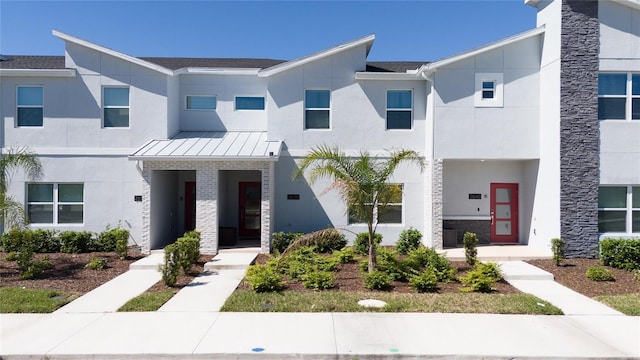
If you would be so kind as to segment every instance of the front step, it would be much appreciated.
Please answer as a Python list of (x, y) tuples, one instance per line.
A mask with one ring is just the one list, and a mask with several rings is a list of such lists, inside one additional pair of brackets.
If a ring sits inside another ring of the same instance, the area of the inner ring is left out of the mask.
[(235, 250), (222, 250), (210, 261), (204, 265), (204, 270), (241, 270), (245, 269), (254, 262), (259, 252), (257, 249), (247, 249), (244, 251)]
[(554, 280), (553, 274), (527, 263), (523, 261), (505, 261), (499, 263), (504, 276), (505, 281), (515, 280)]
[(164, 260), (164, 252), (152, 252), (151, 254), (141, 259), (130, 264), (129, 269), (132, 270), (158, 270), (159, 265), (163, 264)]

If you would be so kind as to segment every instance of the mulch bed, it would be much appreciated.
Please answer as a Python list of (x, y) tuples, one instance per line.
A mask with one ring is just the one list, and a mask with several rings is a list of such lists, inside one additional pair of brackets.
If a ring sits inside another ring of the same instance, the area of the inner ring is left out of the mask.
[(616, 295), (632, 293), (640, 293), (640, 283), (632, 272), (625, 270), (617, 269), (609, 267), (605, 267), (613, 273), (616, 279), (615, 281), (598, 282), (590, 280), (586, 275), (587, 269), (602, 265), (598, 259), (567, 259), (562, 261), (560, 266), (556, 266), (553, 260), (548, 259), (544, 260), (528, 260), (527, 262), (553, 274), (556, 281), (561, 284), (589, 297), (593, 297), (603, 295)]
[[(23, 287), (29, 289), (49, 289), (79, 294), (83, 294), (90, 291), (108, 281), (127, 271), (131, 263), (143, 257), (139, 252), (129, 251), (127, 259), (121, 261), (117, 254), (101, 252), (74, 254), (59, 253), (41, 254), (35, 254), (34, 259), (39, 260), (46, 256), (53, 263), (53, 268), (47, 270), (36, 278), (26, 280), (21, 278), (16, 261), (6, 261), (7, 252), (0, 252), (0, 286), (7, 287)], [(105, 258), (107, 262), (107, 268), (100, 270), (93, 270), (84, 267), (94, 258)]]
[[(336, 288), (325, 291), (338, 291), (361, 292), (382, 291), (380, 290), (370, 290), (365, 287), (360, 268), (358, 262), (353, 262), (346, 264), (339, 264), (335, 280)], [(455, 281), (450, 283), (439, 283), (437, 293), (459, 293), (464, 285), (459, 282)], [(399, 293), (416, 293), (416, 291), (410, 287), (408, 282), (393, 281), (387, 291)], [(521, 292), (503, 280), (495, 284), (496, 289), (495, 293), (506, 294), (519, 293)], [(300, 281), (287, 281), (287, 290), (312, 292), (316, 290), (305, 288)], [(464, 262), (451, 262), (452, 266), (458, 270), (458, 276), (461, 276), (470, 269), (469, 265)], [(262, 264), (268, 260), (268, 255), (260, 254), (255, 263)], [(250, 289), (249, 285), (244, 280), (238, 287), (238, 289)]]

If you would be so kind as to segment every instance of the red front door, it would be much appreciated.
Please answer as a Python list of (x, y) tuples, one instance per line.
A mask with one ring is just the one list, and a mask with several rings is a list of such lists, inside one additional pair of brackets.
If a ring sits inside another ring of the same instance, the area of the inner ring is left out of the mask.
[(239, 236), (259, 236), (260, 232), (261, 220), (261, 182), (239, 182)]
[(184, 228), (185, 232), (190, 231), (195, 229), (196, 221), (196, 182), (185, 182), (184, 211)]
[(491, 243), (518, 243), (518, 183), (491, 183), (491, 197), (490, 201), (491, 213)]

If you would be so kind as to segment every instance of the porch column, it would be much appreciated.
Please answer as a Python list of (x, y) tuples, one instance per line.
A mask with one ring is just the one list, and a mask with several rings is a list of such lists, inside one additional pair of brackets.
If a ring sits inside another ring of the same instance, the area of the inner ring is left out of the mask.
[(443, 220), (442, 216), (443, 212), (443, 159), (433, 159), (430, 165), (431, 182), (432, 186), (430, 194), (431, 194), (431, 204), (427, 204), (431, 209), (431, 221), (432, 230), (431, 228), (432, 246), (433, 248), (439, 250), (443, 250)]
[(200, 249), (201, 253), (215, 255), (218, 251), (218, 188), (218, 167), (213, 162), (202, 162), (196, 169), (196, 228), (201, 234), (201, 242)]
[(150, 219), (151, 213), (151, 171), (148, 167), (143, 164), (142, 177), (143, 186), (142, 201), (142, 231), (141, 252), (145, 254), (150, 254), (150, 243), (151, 223)]
[(261, 213), (261, 253), (270, 253), (270, 238), (272, 231), (272, 225), (271, 221), (273, 210), (272, 200), (274, 195), (274, 186), (275, 182), (273, 177), (275, 172), (274, 170), (275, 166), (273, 162), (267, 162), (262, 168), (261, 174), (262, 176), (261, 182), (262, 186)]

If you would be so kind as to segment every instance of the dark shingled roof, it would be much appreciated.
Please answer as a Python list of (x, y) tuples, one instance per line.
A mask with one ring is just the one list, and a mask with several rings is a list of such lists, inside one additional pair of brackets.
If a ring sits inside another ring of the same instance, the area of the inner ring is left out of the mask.
[[(277, 65), (286, 62), (285, 60), (240, 58), (180, 58), (158, 57), (140, 57), (139, 59), (173, 70), (189, 67), (212, 68), (258, 68), (262, 69)], [(65, 60), (64, 56), (34, 56), (12, 55), (3, 55), (0, 62), (0, 69), (65, 69)], [(399, 72), (403, 73), (409, 70), (415, 70), (427, 62), (387, 61), (367, 62), (366, 71), (373, 72)]]

